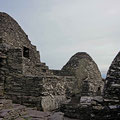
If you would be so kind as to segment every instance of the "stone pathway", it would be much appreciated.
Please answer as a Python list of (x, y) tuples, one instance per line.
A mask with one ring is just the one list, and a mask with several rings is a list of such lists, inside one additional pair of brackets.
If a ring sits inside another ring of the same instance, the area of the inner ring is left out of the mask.
[(11, 100), (1, 99), (0, 100), (0, 120), (75, 120), (77, 119), (72, 119), (64, 117), (64, 114), (61, 112), (46, 112), (38, 111), (34, 108), (28, 108), (24, 106), (17, 104), (13, 104)]

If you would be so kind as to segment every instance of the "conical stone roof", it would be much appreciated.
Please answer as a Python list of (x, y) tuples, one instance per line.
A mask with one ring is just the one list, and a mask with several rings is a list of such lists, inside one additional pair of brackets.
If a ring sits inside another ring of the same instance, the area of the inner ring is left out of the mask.
[(76, 92), (80, 91), (78, 92), (82, 91), (87, 93), (87, 94), (91, 93), (89, 94), (95, 94), (98, 90), (102, 91), (103, 87), (103, 83), (102, 79), (101, 74), (96, 63), (93, 60), (87, 53), (83, 52), (79, 52), (77, 53), (71, 57), (69, 61), (67, 63), (62, 69), (61, 71), (67, 76), (75, 76), (77, 80), (75, 87), (78, 88), (78, 91)]

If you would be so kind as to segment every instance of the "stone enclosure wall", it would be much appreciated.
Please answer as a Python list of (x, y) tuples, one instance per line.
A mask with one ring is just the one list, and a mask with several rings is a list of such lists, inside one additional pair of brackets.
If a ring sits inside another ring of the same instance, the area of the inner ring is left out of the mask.
[[(1, 71), (0, 69), (1, 75), (1, 79), (4, 78), (1, 81), (1, 94), (5, 93), (6, 98), (12, 99), (13, 101), (13, 102), (25, 105), (31, 107), (37, 107), (37, 109), (46, 111), (55, 109), (59, 107), (60, 103), (66, 100), (66, 95), (64, 94), (69, 94), (71, 90), (73, 83), (75, 80), (75, 78), (73, 77), (63, 77), (52, 75), (31, 76), (27, 75), (26, 77), (23, 73), (23, 63), (22, 50), (20, 49), (9, 49), (6, 53), (6, 55), (0, 57), (4, 57), (4, 61), (6, 62), (1, 62)], [(2, 70), (3, 68), (4, 72)]]
[[(13, 102), (25, 105), (31, 107), (37, 107), (37, 109), (47, 111), (53, 110), (58, 108), (61, 103), (62, 102), (66, 100), (66, 95), (69, 95), (70, 91), (72, 91), (72, 86), (75, 80), (75, 78), (73, 77), (66, 77), (51, 75), (42, 74), (38, 76), (34, 76), (28, 75), (27, 76), (23, 74), (23, 63), (24, 61), (22, 55), (22, 50), (20, 49), (9, 49), (3, 57), (5, 62), (1, 62), (1, 78), (6, 77), (2, 80), (1, 81), (1, 91), (2, 89), (1, 95), (4, 91), (6, 98), (13, 99)], [(5, 71), (3, 72), (2, 73), (2, 68)]]

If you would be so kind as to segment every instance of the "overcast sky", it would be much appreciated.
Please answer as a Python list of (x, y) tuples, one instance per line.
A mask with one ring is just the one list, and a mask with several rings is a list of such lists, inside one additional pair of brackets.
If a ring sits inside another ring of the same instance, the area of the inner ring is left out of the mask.
[(24, 30), (33, 44), (37, 46), (37, 48), (40, 52), (41, 57), (41, 61), (46, 62), (49, 68), (56, 69), (61, 69), (63, 65), (67, 62), (72, 55), (78, 52), (82, 52), (84, 51), (88, 53), (92, 57), (99, 67), (102, 74), (107, 71), (112, 61), (116, 55), (119, 51), (120, 45), (120, 0), (0, 0), (0, 11), (5, 12), (12, 16), (20, 25)]

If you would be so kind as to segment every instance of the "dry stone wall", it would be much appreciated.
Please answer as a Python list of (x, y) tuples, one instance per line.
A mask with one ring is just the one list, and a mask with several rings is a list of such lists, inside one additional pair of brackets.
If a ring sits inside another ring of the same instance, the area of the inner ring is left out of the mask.
[(61, 71), (49, 70), (48, 66), (40, 61), (40, 55), (38, 51), (36, 50), (36, 46), (32, 45), (28, 37), (22, 29), (14, 19), (5, 13), (0, 13), (0, 67), (0, 91), (1, 96), (5, 96), (5, 97), (13, 100), (13, 102), (22, 104), (31, 107), (37, 107), (37, 109), (45, 111), (48, 111), (56, 109), (68, 98), (68, 99), (75, 94), (91, 95), (90, 94), (94, 95), (97, 91), (99, 92), (101, 88), (98, 87), (102, 86), (102, 79), (99, 71), (97, 66), (90, 56), (85, 53), (78, 53), (71, 58)]
[(58, 108), (61, 102), (65, 101), (66, 99), (65, 93), (66, 91), (64, 84), (64, 82), (60, 79), (56, 77), (46, 77), (42, 76), (40, 77), (24, 76), (20, 76), (18, 77), (12, 76), (11, 82), (10, 80), (6, 83), (6, 87), (5, 87), (7, 98), (12, 99), (13, 101), (13, 102), (25, 105), (31, 107), (36, 107), (40, 110), (45, 110), (43, 111), (52, 110)]
[[(37, 109), (46, 111), (55, 109), (59, 107), (62, 102), (66, 100), (66, 94), (71, 91), (72, 85), (72, 83), (71, 84), (71, 88), (70, 87), (70, 82), (72, 82), (74, 82), (75, 78), (73, 77), (63, 77), (52, 75), (48, 76), (44, 75), (38, 76), (28, 76), (30, 75), (25, 76), (22, 71), (22, 63), (21, 50), (19, 49), (9, 49), (6, 55), (7, 57), (6, 61), (1, 68), (2, 70), (3, 68), (4, 72), (5, 73), (1, 74), (1, 78), (5, 76), (4, 83), (3, 81), (4, 88), (1, 88), (5, 90), (5, 97), (13, 100), (13, 102), (25, 105), (31, 107), (37, 107)], [(16, 58), (17, 56), (17, 60)], [(67, 81), (69, 82), (66, 82)]]
[[(5, 13), (1, 13), (0, 11), (0, 43), (3, 44), (9, 45), (10, 47), (14, 48), (21, 49), (22, 53), (22, 57), (24, 57), (23, 65), (24, 69), (23, 74), (39, 75), (40, 74), (42, 70), (36, 72), (36, 66), (37, 64), (41, 64), (40, 59), (39, 51), (36, 50), (36, 46), (32, 45), (29, 39), (28, 38), (28, 37), (22, 29), (14, 19)], [(44, 67), (40, 69), (45, 69), (46, 72), (48, 68), (47, 69), (45, 65), (44, 66)]]
[(105, 88), (104, 93), (105, 91), (105, 97), (113, 99), (119, 99), (120, 101), (120, 51), (114, 59), (110, 67), (109, 68), (106, 79)]
[(4, 88), (5, 78), (4, 74), (5, 76), (6, 69), (3, 69), (3, 67), (6, 63), (6, 58), (5, 53), (4, 55), (1, 51), (0, 53), (0, 98), (3, 98), (4, 96)]
[(23, 74), (23, 58), (21, 53), (22, 53), (21, 49), (13, 49), (9, 48), (6, 52), (5, 58), (7, 58), (6, 61), (1, 68), (2, 69), (5, 71), (2, 75), (1, 73), (1, 78), (5, 76), (4, 83), (1, 85), (4, 85), (4, 87), (6, 98), (12, 99), (13, 101), (13, 102), (25, 105), (31, 107), (36, 107), (40, 110), (45, 110), (43, 111), (52, 110), (58, 108), (61, 103), (62, 102), (66, 100), (66, 94), (70, 93), (72, 89), (72, 86), (75, 80), (75, 78), (73, 77), (63, 77), (52, 75), (48, 75), (42, 74), (38, 76), (33, 76), (27, 75), (27, 76)]
[(90, 56), (86, 53), (82, 52), (79, 52), (77, 53), (70, 58), (70, 59), (64, 67), (62, 68), (61, 73), (62, 75), (66, 76), (70, 75), (68, 76), (75, 76), (77, 80), (76, 82), (75, 80), (76, 87), (75, 92), (74, 90), (75, 94), (81, 93), (79, 94), (86, 95), (96, 95), (96, 94), (100, 95), (102, 93), (103, 89), (103, 83), (102, 79), (101, 74), (96, 64)]

